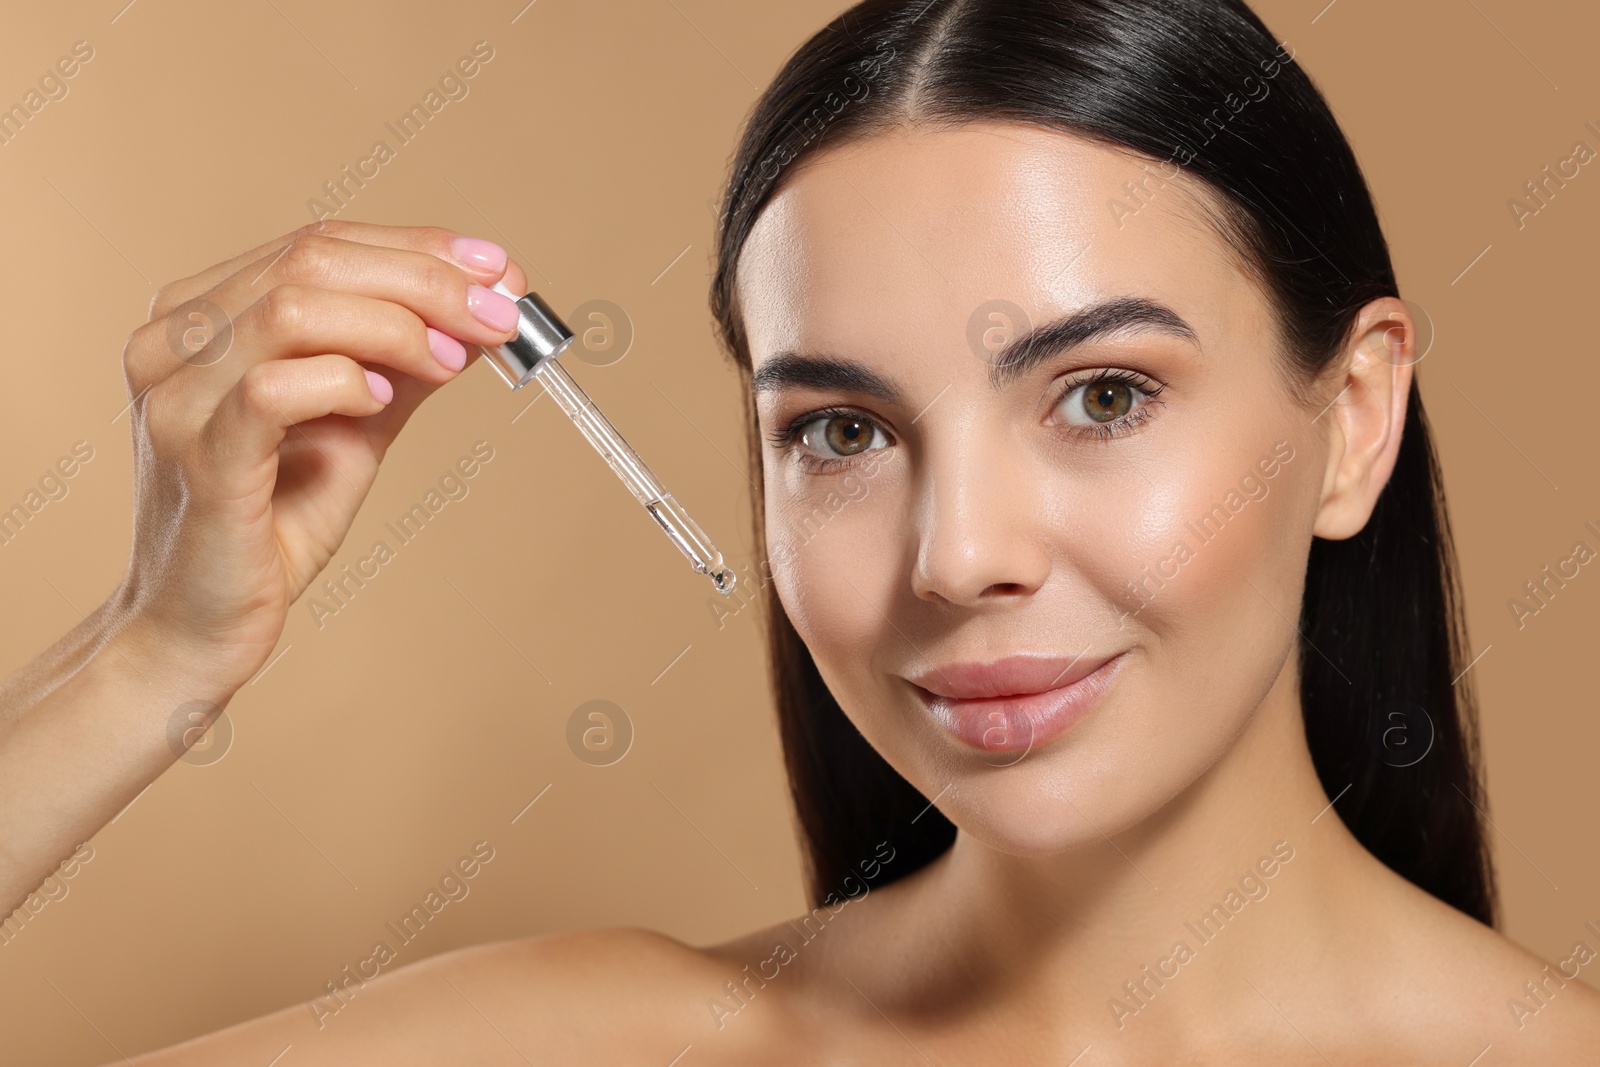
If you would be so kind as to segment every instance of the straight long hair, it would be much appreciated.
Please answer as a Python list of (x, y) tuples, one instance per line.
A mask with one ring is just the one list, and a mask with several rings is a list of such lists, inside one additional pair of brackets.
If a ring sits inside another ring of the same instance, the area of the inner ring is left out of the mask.
[[(1216, 225), (1269, 296), (1282, 342), (1285, 377), (1297, 395), (1343, 350), (1359, 310), (1373, 299), (1399, 295), (1388, 248), (1355, 155), (1312, 80), (1242, 0), (865, 0), (833, 19), (790, 58), (752, 109), (739, 142), (722, 203), (710, 302), (722, 343), (748, 383), (752, 367), (734, 282), (739, 254), (759, 214), (796, 164), (814, 152), (908, 123), (948, 129), (972, 121), (1013, 121), (1070, 133), (1153, 162), (1177, 163), (1223, 206)], [(1497, 895), (1482, 822), (1487, 804), (1479, 774), (1475, 696), (1461, 669), (1467, 644), (1442, 481), (1414, 377), (1397, 461), (1366, 526), (1350, 539), (1312, 541), (1299, 626), (1300, 693), (1308, 743), (1320, 781), (1353, 834), (1378, 859), (1417, 886), (1490, 926), (1497, 925)], [(817, 906), (887, 839), (896, 851), (877, 879), (884, 884), (912, 873), (950, 848), (956, 828), (870, 746), (839, 707), (769, 582), (762, 597), (785, 765), (804, 845), (808, 894)], [(761, 446), (754, 405), (745, 389), (747, 442), (755, 482), (755, 544), (766, 559)], [(1411, 749), (1391, 744), (1402, 730)]]

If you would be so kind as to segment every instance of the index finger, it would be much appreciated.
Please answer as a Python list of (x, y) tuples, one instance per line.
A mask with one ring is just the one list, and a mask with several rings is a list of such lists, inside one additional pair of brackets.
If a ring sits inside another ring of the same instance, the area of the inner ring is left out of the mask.
[(500, 279), (506, 268), (506, 253), (499, 245), (438, 226), (391, 226), (347, 220), (325, 219), (299, 228), (189, 277), (163, 285), (153, 298), (148, 317), (151, 322), (210, 290), (251, 263), (266, 260), (268, 265), (291, 246), (297, 238), (313, 234), (369, 244), (429, 253), (458, 266), (489, 284)]

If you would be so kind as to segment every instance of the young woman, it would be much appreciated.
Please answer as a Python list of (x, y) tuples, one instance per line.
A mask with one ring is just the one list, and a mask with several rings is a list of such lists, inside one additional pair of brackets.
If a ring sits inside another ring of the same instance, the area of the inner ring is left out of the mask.
[[(836, 18), (787, 62), (748, 120), (727, 190), (711, 301), (725, 344), (747, 379), (777, 708), (810, 865), (812, 912), (720, 946), (693, 947), (642, 929), (610, 929), (477, 946), (385, 972), (327, 1026), (301, 1005), (133, 1061), (140, 1064), (569, 1063), (1580, 1063), (1600, 1055), (1600, 1000), (1567, 961), (1548, 965), (1498, 934), (1464, 644), (1440, 482), (1413, 372), (1417, 337), (1358, 165), (1326, 105), (1292, 54), (1238, 0), (868, 0)], [(6, 892), (14, 903), (172, 761), (164, 721), (185, 700), (219, 706), (268, 659), (291, 605), (335, 552), (392, 438), (423, 399), (465, 366), (466, 348), (508, 339), (511, 312), (485, 285), (526, 281), (496, 246), (443, 231), (340, 223), (305, 228), (164, 289), (125, 352), (138, 450), (136, 538), (127, 578), (103, 607), (6, 686), (0, 748)], [(175, 308), (202, 297), (235, 319), (227, 359), (179, 361), (165, 340)]]

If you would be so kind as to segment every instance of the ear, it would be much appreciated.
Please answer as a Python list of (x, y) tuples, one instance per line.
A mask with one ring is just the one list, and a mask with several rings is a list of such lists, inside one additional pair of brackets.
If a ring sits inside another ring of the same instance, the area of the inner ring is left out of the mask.
[(1331, 365), (1337, 370), (1325, 381), (1324, 402), (1328, 405), (1314, 420), (1328, 439), (1328, 460), (1313, 535), (1333, 540), (1351, 538), (1366, 525), (1377, 499), (1392, 472), (1400, 445), (1415, 359), (1417, 329), (1409, 308), (1398, 298), (1384, 297), (1367, 304), (1359, 313), (1348, 344)]

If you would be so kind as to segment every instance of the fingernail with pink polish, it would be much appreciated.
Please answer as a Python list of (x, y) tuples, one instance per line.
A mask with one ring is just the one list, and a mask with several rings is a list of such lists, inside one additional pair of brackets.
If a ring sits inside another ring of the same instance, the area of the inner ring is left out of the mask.
[(430, 326), (426, 330), (429, 349), (436, 360), (443, 366), (452, 371), (459, 371), (465, 366), (467, 355), (464, 345), (456, 339)]
[(488, 272), (499, 272), (506, 266), (507, 254), (503, 247), (491, 241), (469, 237), (458, 237), (451, 240), (450, 246), (452, 254), (460, 262), (472, 268)]
[(371, 393), (380, 403), (387, 404), (393, 399), (394, 390), (392, 385), (386, 377), (371, 370), (364, 370)]
[(471, 285), (467, 291), (467, 303), (469, 311), (481, 322), (495, 330), (508, 331), (516, 327), (520, 315), (514, 301), (483, 286)]

